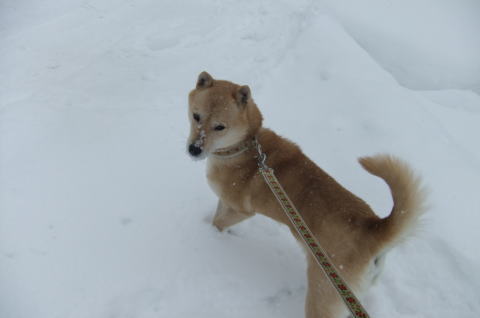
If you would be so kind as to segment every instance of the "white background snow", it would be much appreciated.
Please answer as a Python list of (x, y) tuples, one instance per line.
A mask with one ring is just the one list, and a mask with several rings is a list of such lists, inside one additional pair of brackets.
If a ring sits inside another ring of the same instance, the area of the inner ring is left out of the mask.
[(421, 233), (389, 254), (383, 276), (364, 298), (371, 317), (478, 317), (480, 313), (480, 231), (480, 144), (480, 2), (476, 0), (408, 0), (402, 1), (186, 0), (176, 1), (132, 0), (0, 0), (0, 318), (21, 318), (282, 317), (302, 317), (305, 292), (305, 260), (300, 248), (286, 228), (259, 215), (233, 228), (229, 233), (219, 233), (209, 224), (217, 202), (205, 180), (205, 163), (191, 161), (185, 152), (188, 129), (186, 98), (199, 72), (206, 70), (216, 77), (250, 85), (255, 99), (265, 116), (265, 125), (297, 142), (312, 159), (354, 193), (365, 199), (381, 217), (390, 213), (391, 201), (386, 184), (364, 172), (356, 162), (356, 157), (388, 151), (405, 159), (421, 174), (430, 190), (430, 207)]

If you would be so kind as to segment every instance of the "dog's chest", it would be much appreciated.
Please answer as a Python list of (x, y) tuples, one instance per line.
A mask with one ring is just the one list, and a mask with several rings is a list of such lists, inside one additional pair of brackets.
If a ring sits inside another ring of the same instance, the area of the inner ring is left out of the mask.
[(222, 184), (221, 171), (214, 163), (211, 159), (207, 159), (207, 180), (209, 185), (214, 192), (218, 197), (222, 197)]
[(244, 209), (250, 206), (250, 193), (247, 180), (248, 176), (245, 175), (245, 171), (239, 167), (228, 167), (224, 165), (219, 165), (209, 159), (207, 162), (207, 179), (210, 187), (220, 199), (229, 204), (230, 206)]

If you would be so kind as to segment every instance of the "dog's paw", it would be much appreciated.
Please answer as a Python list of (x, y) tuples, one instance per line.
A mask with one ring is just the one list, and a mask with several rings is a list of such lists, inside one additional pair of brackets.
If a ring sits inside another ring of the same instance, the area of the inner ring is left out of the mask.
[[(225, 227), (220, 224), (214, 219), (211, 223), (219, 232), (223, 232), (225, 229)], [(228, 233), (228, 230), (227, 231)]]
[(230, 228), (227, 228), (223, 226), (219, 225), (214, 222), (212, 224), (218, 231), (218, 232), (223, 234), (223, 233), (235, 236), (239, 236), (237, 232)]
[(209, 214), (203, 218), (203, 221), (208, 224), (211, 225), (216, 228), (219, 232), (223, 232), (224, 230), (224, 226), (223, 226), (216, 220), (214, 216)]

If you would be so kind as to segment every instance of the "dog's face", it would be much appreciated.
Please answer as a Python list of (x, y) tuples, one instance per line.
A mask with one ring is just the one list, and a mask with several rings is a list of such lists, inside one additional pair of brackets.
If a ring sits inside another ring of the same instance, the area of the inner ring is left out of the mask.
[(251, 98), (250, 90), (248, 86), (240, 86), (227, 81), (215, 80), (206, 72), (202, 72), (198, 78), (196, 88), (189, 93), (189, 110), (188, 114), (191, 126), (187, 146), (189, 154), (195, 158), (201, 159), (218, 149), (232, 146), (246, 139), (251, 132), (252, 120), (252, 108), (255, 108), (261, 118), (257, 109)]

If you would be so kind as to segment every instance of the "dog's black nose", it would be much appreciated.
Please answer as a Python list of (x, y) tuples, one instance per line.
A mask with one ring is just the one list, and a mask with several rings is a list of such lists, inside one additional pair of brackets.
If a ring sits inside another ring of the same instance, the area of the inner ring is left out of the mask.
[(189, 147), (189, 152), (192, 156), (196, 156), (200, 155), (200, 154), (202, 151), (202, 149), (192, 144)]

